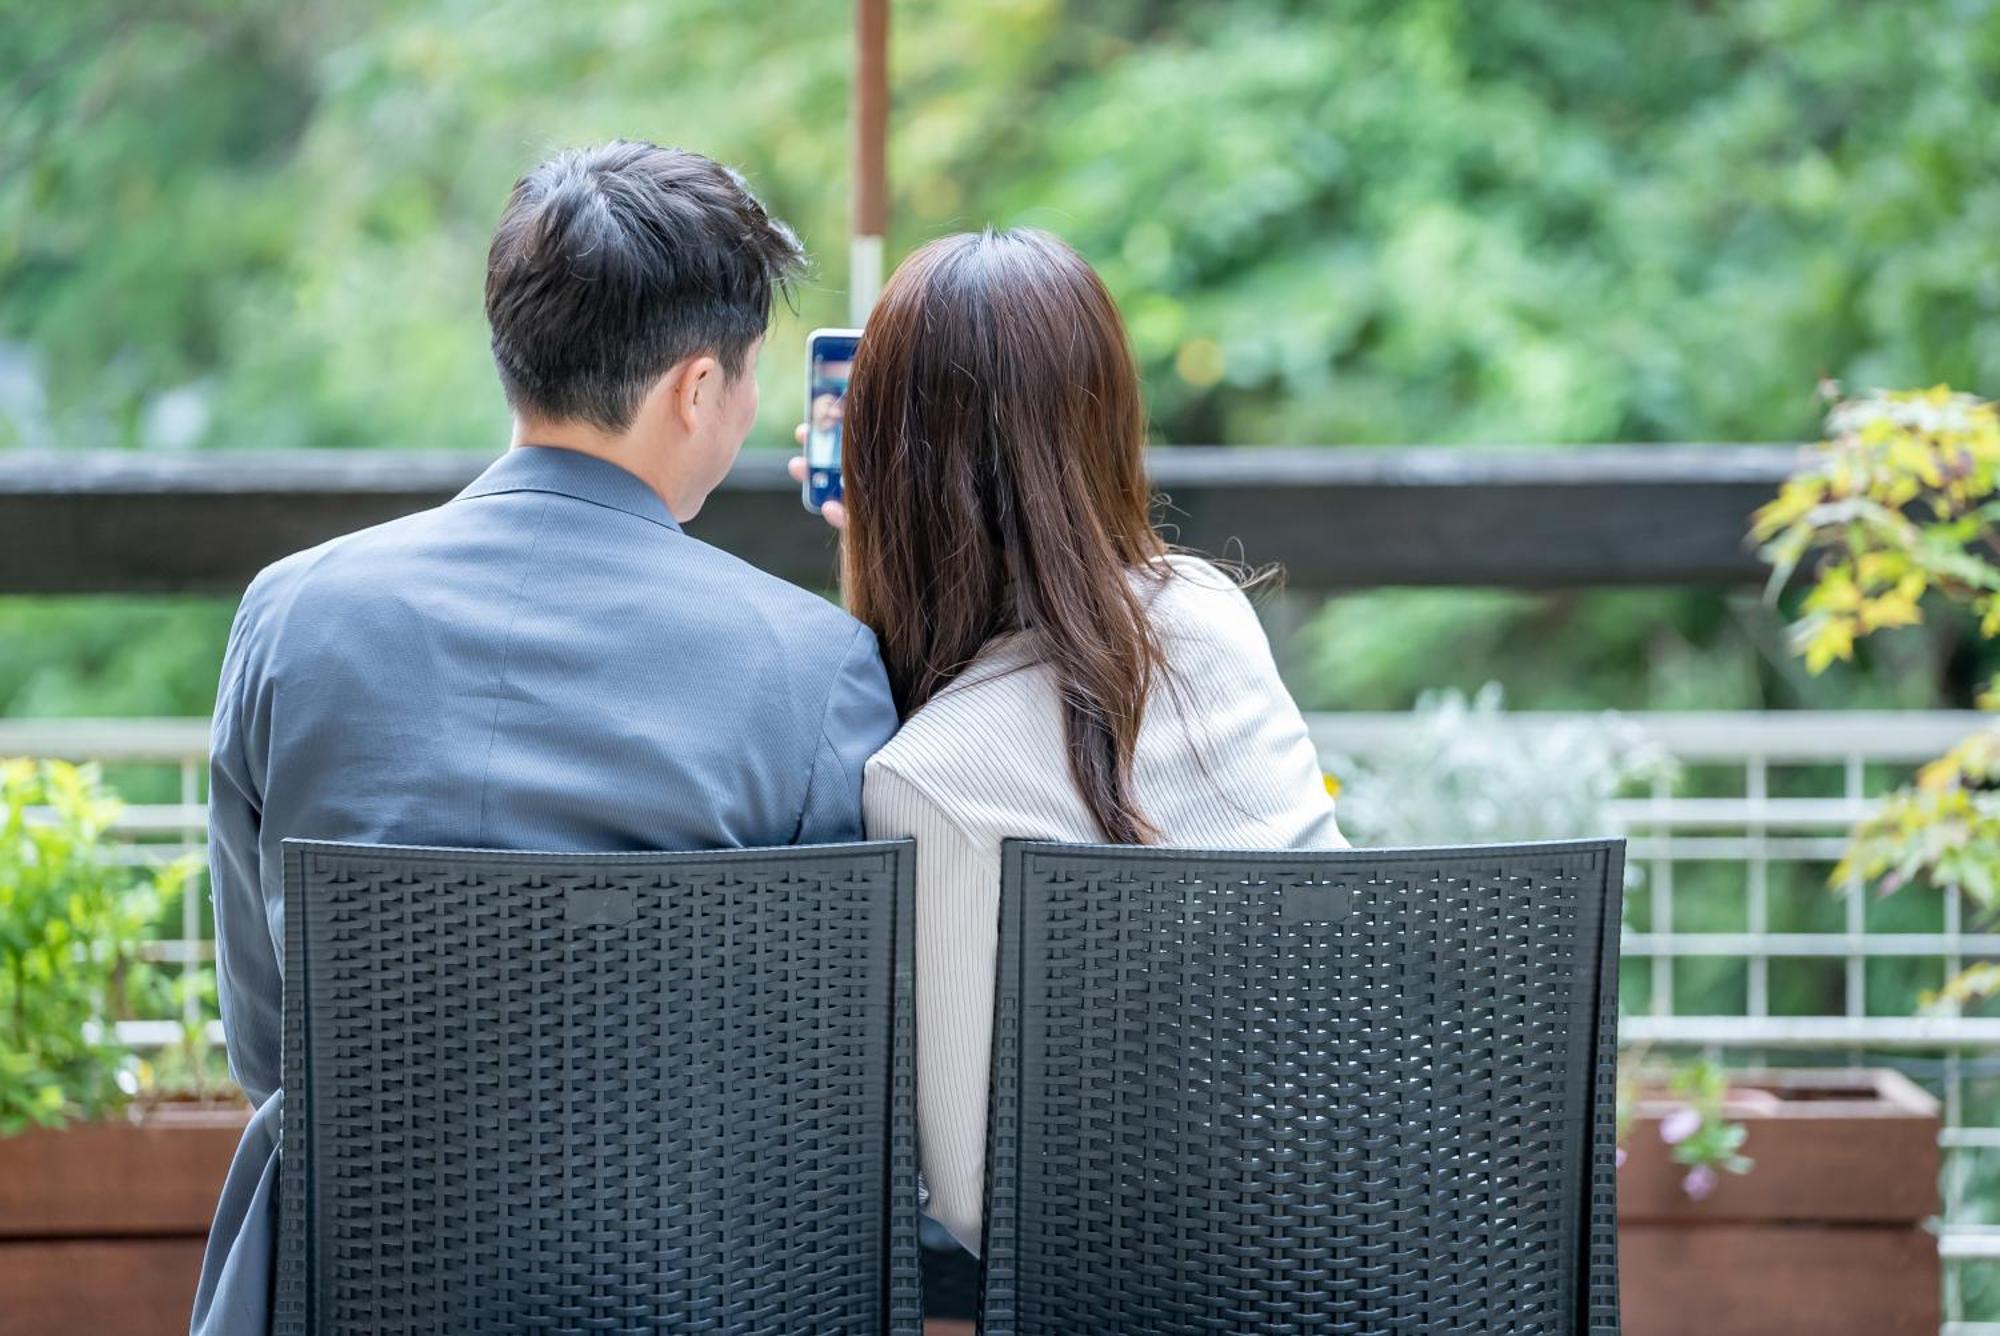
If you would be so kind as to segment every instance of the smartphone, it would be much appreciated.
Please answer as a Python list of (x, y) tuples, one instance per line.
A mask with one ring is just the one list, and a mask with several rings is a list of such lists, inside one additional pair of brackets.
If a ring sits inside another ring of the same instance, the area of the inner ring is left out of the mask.
[(807, 509), (817, 514), (825, 503), (842, 498), (841, 465), (842, 424), (845, 399), (854, 353), (861, 335), (860, 329), (822, 329), (813, 330), (807, 340), (806, 474), (802, 501)]

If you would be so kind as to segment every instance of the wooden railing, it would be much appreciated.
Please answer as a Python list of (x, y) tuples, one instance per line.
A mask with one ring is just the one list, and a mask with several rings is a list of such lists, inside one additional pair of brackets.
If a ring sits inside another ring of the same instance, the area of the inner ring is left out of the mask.
[[(1758, 582), (1765, 572), (1744, 538), (1750, 511), (1770, 497), (1798, 455), (1792, 446), (1585, 446), (1581, 447), (1158, 447), (1149, 460), (1163, 524), (1185, 546), (1258, 564), (1282, 563), (1292, 588), (1307, 591), (1391, 585), (1477, 585), (1529, 588), (1635, 585), (1733, 585)], [(322, 540), (447, 500), (489, 462), (474, 453), (303, 450), (282, 452), (0, 452), (0, 593), (238, 592), (264, 564)], [(834, 551), (827, 531), (802, 510), (779, 452), (752, 451), (690, 527), (691, 533), (786, 578), (816, 587), (831, 584)]]

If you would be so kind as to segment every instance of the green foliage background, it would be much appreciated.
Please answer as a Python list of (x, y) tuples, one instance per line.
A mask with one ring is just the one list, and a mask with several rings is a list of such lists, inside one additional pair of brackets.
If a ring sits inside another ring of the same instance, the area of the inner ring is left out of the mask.
[[(1552, 442), (1801, 439), (1815, 431), (1818, 375), (1868, 384), (2000, 384), (2000, 7), (1991, 0), (1748, 0), (1733, 4), (1547, 0), (902, 0), (894, 6), (893, 257), (938, 232), (990, 223), (1050, 226), (1097, 263), (1125, 307), (1164, 442)], [(555, 146), (623, 134), (692, 145), (740, 166), (821, 260), (769, 340), (759, 444), (786, 441), (803, 331), (844, 314), (849, 7), (750, 0), (74, 0), (0, 3), (0, 447), (497, 447), (504, 427), (479, 309), (486, 236), (513, 177)], [(1764, 704), (1841, 698), (1839, 684), (1807, 693), (1776, 661), (1771, 617), (1709, 596), (1595, 595), (1579, 600), (1440, 594), (1345, 600), (1307, 626), (1293, 670), (1314, 705), (1404, 704), (1443, 662), (1507, 680), (1516, 704)], [(226, 609), (0, 603), (0, 711), (202, 712)], [(1867, 691), (1926, 696), (1950, 684), (1935, 674)]]

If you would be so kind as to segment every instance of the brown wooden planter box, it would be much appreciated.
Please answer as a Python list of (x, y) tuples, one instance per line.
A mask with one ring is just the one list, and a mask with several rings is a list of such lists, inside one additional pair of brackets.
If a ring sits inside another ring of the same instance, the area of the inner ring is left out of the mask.
[(204, 1242), (226, 1172), (249, 1114), (241, 1107), (165, 1107), (133, 1119), (91, 1123), (0, 1138), (0, 1336), (53, 1336), (56, 1332), (95, 1336), (148, 1336), (185, 1331), (197, 1284)]
[(1829, 1336), (1936, 1336), (1941, 1321), (1940, 1266), (1935, 1237), (1925, 1224), (1940, 1211), (1937, 1101), (1895, 1072), (1800, 1070), (1732, 1074), (1728, 1116), (1746, 1125), (1744, 1153), (1756, 1163), (1744, 1177), (1726, 1174), (1705, 1201), (1691, 1201), (1680, 1188), (1686, 1169), (1673, 1162), (1657, 1131), (1671, 1100), (1642, 1100), (1634, 1113), (1618, 1183), (1624, 1336), (1764, 1336), (1792, 1332)]
[[(1792, 1331), (1834, 1336), (1935, 1336), (1941, 1321), (1939, 1255), (1925, 1223), (1939, 1211), (1937, 1102), (1896, 1073), (1870, 1070), (1745, 1073), (1731, 1079), (1744, 1096), (1729, 1112), (1749, 1127), (1745, 1150), (1757, 1163), (1747, 1177), (1725, 1176), (1705, 1202), (1689, 1201), (1657, 1129), (1670, 1101), (1642, 1101), (1635, 1114), (1619, 1184), (1622, 1299), (1625, 1336), (1769, 1336)], [(94, 1336), (145, 1336), (186, 1330), (207, 1229), (248, 1110), (212, 1108), (156, 1110), (136, 1120), (97, 1123), (0, 1139), (0, 1336), (90, 1333)]]

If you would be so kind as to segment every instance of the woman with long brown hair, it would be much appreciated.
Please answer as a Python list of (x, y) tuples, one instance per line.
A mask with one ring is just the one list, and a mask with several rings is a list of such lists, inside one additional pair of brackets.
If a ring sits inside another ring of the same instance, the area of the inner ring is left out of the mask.
[(1117, 308), (1095, 272), (1070, 248), (1044, 232), (991, 230), (940, 238), (911, 256), (889, 280), (856, 352), (845, 411), (843, 572), (849, 609), (875, 632), (904, 727), (866, 766), (862, 804), (869, 837), (917, 839), (919, 1124), (931, 1215), (978, 1252), (1001, 840), (1015, 838), (1248, 848), (1337, 847), (1342, 841), (1303, 719), (1280, 679), (1261, 625), (1239, 587), (1207, 562), (1172, 553), (1151, 525), (1141, 390)]

